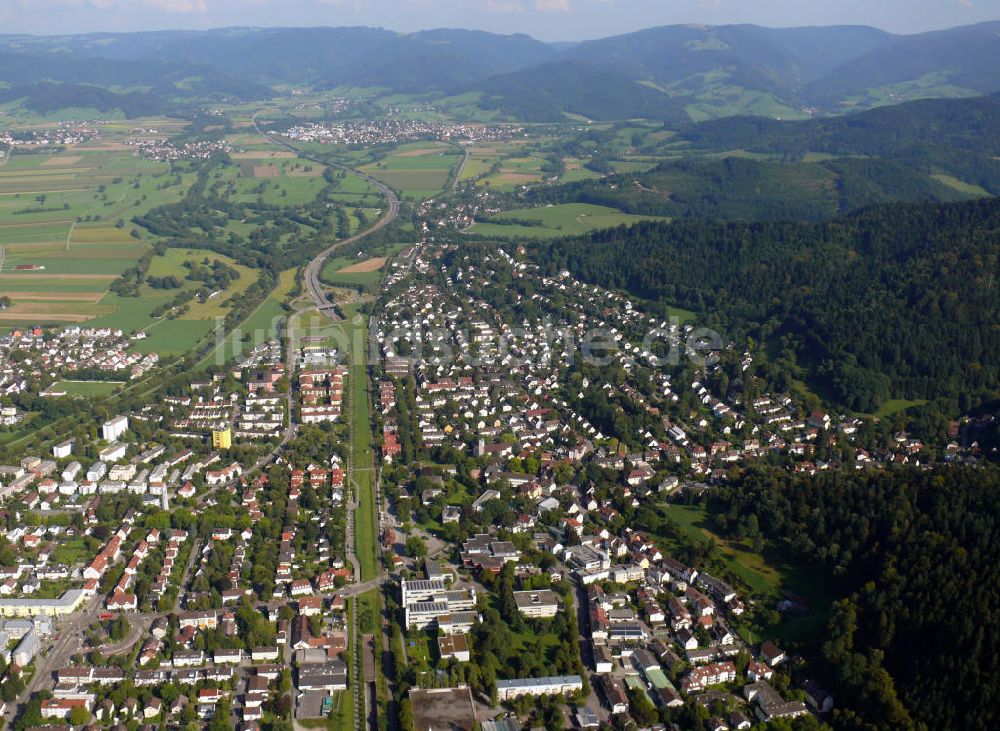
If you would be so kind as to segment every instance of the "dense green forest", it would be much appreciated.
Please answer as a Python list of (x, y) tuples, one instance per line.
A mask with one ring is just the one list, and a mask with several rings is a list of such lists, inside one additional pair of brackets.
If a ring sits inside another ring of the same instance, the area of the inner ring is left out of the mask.
[(483, 95), (479, 103), (484, 109), (495, 109), (507, 116), (533, 122), (556, 122), (565, 120), (564, 112), (601, 120), (610, 120), (636, 117), (663, 120), (682, 121), (688, 119), (681, 104), (662, 93), (613, 70), (577, 65), (565, 62), (546, 64), (530, 69), (492, 77), (467, 88), (469, 92), (481, 91)]
[(713, 500), (732, 527), (755, 515), (764, 534), (848, 587), (846, 595), (836, 603), (827, 634), (814, 640), (837, 703), (833, 723), (843, 729), (951, 729), (994, 728), (1000, 721), (1000, 675), (996, 672), (1000, 648), (1000, 630), (995, 613), (1000, 602), (1000, 472), (991, 467), (851, 473), (822, 473), (808, 478), (762, 468), (750, 471), (735, 488), (721, 488)]
[(646, 223), (538, 245), (531, 251), (546, 272), (568, 269), (587, 281), (626, 290), (642, 298), (698, 311), (727, 337), (740, 340), (748, 336), (765, 345), (785, 338), (832, 403), (860, 412), (872, 412), (890, 398), (945, 399), (947, 412), (957, 413), (994, 397), (1000, 373), (1000, 299), (998, 241), (1000, 237), (1000, 201), (993, 199), (962, 203), (880, 206), (825, 223), (760, 222), (719, 224), (689, 218), (672, 224)]
[(799, 161), (809, 153), (822, 153), (837, 156), (857, 156), (885, 158), (925, 173), (945, 172), (994, 194), (1000, 193), (1000, 95), (958, 100), (921, 100), (845, 116), (798, 121), (778, 121), (761, 117), (734, 117), (698, 124), (681, 131), (678, 138), (692, 149), (714, 151), (739, 149), (776, 156), (787, 161)]
[[(666, 161), (645, 172), (615, 174), (610, 160), (621, 153), (622, 124), (606, 132), (588, 130), (565, 146), (565, 154), (591, 158), (587, 166), (604, 174), (602, 178), (554, 186), (534, 187), (524, 197), (532, 204), (578, 202), (612, 206), (629, 213), (677, 217), (694, 216), (722, 220), (822, 220), (874, 205), (893, 202), (957, 201), (1000, 191), (1000, 95), (962, 100), (924, 100), (846, 116), (797, 122), (755, 117), (735, 117), (689, 126), (673, 136), (652, 128), (634, 132), (630, 151), (642, 155), (684, 155), (683, 159)], [(738, 150), (740, 155), (719, 158)]]
[(926, 174), (890, 160), (846, 158), (815, 163), (764, 162), (734, 157), (721, 160), (693, 159), (663, 163), (645, 173), (615, 175), (558, 186), (536, 187), (526, 194), (527, 201), (536, 204), (576, 202), (612, 206), (629, 213), (678, 217), (693, 216), (722, 220), (821, 220), (876, 204), (900, 201), (916, 202), (925, 200), (946, 201), (966, 200), (970, 196), (945, 185)]
[(92, 108), (104, 112), (111, 112), (119, 110), (128, 118), (133, 118), (165, 113), (169, 110), (166, 100), (146, 93), (133, 92), (127, 93), (118, 93), (96, 86), (85, 84), (58, 84), (43, 82), (35, 84), (12, 87), (0, 90), (0, 104), (20, 99), (27, 109), (42, 114), (48, 114), (69, 107)]

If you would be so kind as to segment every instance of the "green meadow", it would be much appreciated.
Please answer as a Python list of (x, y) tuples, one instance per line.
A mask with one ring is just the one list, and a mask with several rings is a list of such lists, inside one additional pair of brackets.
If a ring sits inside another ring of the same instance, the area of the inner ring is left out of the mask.
[[(473, 224), (467, 231), (484, 236), (502, 236), (532, 238), (549, 238), (581, 234), (593, 230), (625, 225), (629, 226), (644, 220), (670, 220), (666, 218), (627, 214), (613, 208), (590, 204), (572, 203), (536, 208), (515, 209), (498, 214), (493, 221)], [(518, 221), (537, 221), (539, 225), (523, 225)]]

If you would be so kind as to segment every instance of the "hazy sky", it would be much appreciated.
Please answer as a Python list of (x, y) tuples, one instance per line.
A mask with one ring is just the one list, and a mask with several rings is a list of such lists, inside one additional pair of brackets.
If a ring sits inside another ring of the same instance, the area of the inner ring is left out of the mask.
[(1000, 0), (0, 0), (0, 32), (59, 33), (237, 26), (370, 25), (405, 31), (443, 27), (475, 28), (505, 33), (524, 32), (545, 40), (572, 40), (605, 36), (651, 26), (678, 23), (753, 23), (772, 26), (851, 24), (865, 24), (905, 33), (1000, 19)]

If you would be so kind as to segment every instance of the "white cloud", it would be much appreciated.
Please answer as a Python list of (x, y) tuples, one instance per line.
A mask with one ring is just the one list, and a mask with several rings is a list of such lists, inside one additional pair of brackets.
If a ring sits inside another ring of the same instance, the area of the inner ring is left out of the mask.
[[(208, 11), (208, 0), (20, 0), (20, 6), (27, 8), (36, 9), (40, 3), (53, 8), (88, 8), (100, 11), (114, 10), (139, 5), (171, 13), (204, 13)], [(267, 0), (245, 0), (252, 3), (259, 4)]]
[(535, 8), (540, 11), (547, 12), (551, 11), (562, 12), (569, 12), (571, 9), (570, 0), (535, 0)]
[(172, 13), (191, 13), (195, 12), (204, 13), (208, 11), (206, 0), (145, 0), (146, 5)]
[(506, 13), (523, 12), (525, 9), (523, 2), (520, 0), (483, 0), (482, 7), (486, 12), (501, 13)]

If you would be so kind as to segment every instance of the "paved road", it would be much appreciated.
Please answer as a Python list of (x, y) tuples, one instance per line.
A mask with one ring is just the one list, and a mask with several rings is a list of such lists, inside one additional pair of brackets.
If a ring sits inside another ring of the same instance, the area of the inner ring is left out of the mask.
[(127, 653), (133, 648), (136, 643), (140, 641), (148, 630), (154, 619), (151, 615), (135, 616), (125, 614), (126, 618), (130, 624), (129, 632), (123, 639), (115, 643), (104, 645), (100, 648), (100, 652), (106, 656), (113, 656)]
[(590, 692), (585, 704), (600, 720), (607, 720), (608, 716), (607, 710), (601, 704), (597, 696), (594, 685), (595, 676), (593, 672), (594, 664), (592, 645), (586, 634), (589, 630), (589, 611), (585, 589), (574, 581), (572, 594), (574, 609), (577, 616), (579, 637), (579, 652), (590, 680)]
[(326, 259), (335, 251), (358, 241), (383, 228), (396, 219), (399, 213), (400, 203), (394, 191), (376, 178), (365, 173), (345, 165), (315, 158), (299, 150), (282, 138), (263, 131), (257, 123), (258, 112), (252, 116), (252, 122), (256, 131), (276, 145), (286, 148), (302, 158), (323, 165), (346, 171), (360, 177), (378, 189), (386, 199), (387, 209), (375, 223), (364, 231), (337, 242), (321, 252), (307, 265), (304, 275), (304, 281), (308, 292), (321, 311), (328, 311), (334, 309), (334, 303), (330, 301), (320, 281), (320, 275)]

